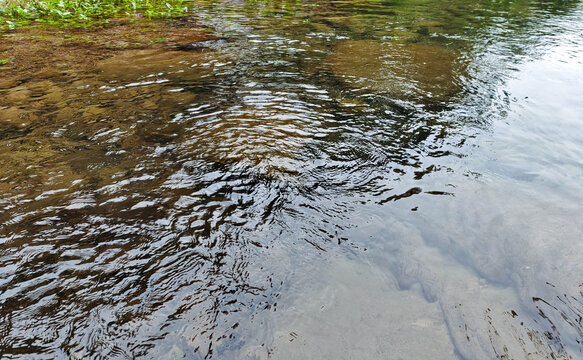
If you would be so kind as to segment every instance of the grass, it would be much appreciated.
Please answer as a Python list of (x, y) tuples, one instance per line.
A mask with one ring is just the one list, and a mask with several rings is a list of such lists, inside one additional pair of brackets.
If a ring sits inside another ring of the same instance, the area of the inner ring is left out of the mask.
[(100, 22), (108, 18), (120, 16), (136, 16), (148, 18), (165, 17), (171, 17), (183, 14), (189, 10), (184, 0), (0, 0), (0, 27), (13, 28), (30, 24), (34, 22), (46, 23), (59, 26), (85, 26), (96, 22)]
[(7, 51), (5, 51), (0, 53), (0, 65), (6, 65), (10, 63), (11, 62), (11, 58), (7, 58), (5, 57), (9, 55), (9, 52)]

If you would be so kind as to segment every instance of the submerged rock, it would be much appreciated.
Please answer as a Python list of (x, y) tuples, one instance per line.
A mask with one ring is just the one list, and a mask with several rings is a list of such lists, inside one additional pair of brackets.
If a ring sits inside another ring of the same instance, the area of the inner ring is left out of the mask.
[(0, 90), (9, 89), (18, 85), (19, 82), (17, 78), (2, 78), (4, 79), (0, 79)]
[(217, 40), (199, 41), (182, 43), (180, 44), (176, 44), (175, 46), (178, 50), (187, 51), (197, 51), (201, 52), (206, 51), (210, 51), (219, 49), (226, 44), (226, 40), (222, 39)]
[(102, 77), (122, 81), (133, 81), (154, 75), (162, 75), (166, 76), (180, 74), (178, 77), (182, 80), (191, 80), (200, 78), (200, 71), (193, 70), (192, 67), (205, 61), (206, 57), (200, 53), (182, 51), (159, 49), (145, 49), (143, 50), (126, 50), (115, 56), (101, 61), (96, 64), (96, 67)]
[(327, 63), (333, 73), (349, 86), (370, 90), (374, 92), (387, 93), (400, 98), (420, 98), (426, 100), (443, 100), (457, 93), (460, 89), (458, 75), (464, 70), (458, 62), (456, 52), (439, 45), (428, 43), (415, 43), (407, 44), (383, 43), (372, 40), (350, 40), (338, 44), (335, 52), (328, 57)]

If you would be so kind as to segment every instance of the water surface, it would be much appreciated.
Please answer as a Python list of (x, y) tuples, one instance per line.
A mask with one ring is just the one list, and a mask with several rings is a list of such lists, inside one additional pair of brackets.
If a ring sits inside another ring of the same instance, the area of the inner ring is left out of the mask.
[(583, 155), (583, 6), (578, 2), (516, 1), (512, 2), (404, 1), (200, 2), (194, 16), (178, 21), (179, 26), (205, 26), (213, 31), (209, 41), (169, 47), (130, 49), (96, 61), (88, 70), (40, 79), (32, 76), (0, 88), (0, 357), (9, 359), (134, 358), (240, 359), (293, 358), (575, 359), (582, 357)]

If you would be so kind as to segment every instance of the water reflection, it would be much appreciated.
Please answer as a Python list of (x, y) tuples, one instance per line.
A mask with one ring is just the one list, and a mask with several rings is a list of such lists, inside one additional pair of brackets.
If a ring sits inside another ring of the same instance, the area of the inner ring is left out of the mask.
[[(127, 51), (97, 62), (89, 72), (48, 79), (25, 78), (1, 87), (0, 112), (0, 205), (0, 354), (9, 358), (220, 358), (389, 357), (481, 358), (574, 357), (581, 351), (579, 265), (581, 149), (578, 91), (580, 71), (582, 9), (579, 4), (452, 2), (446, 4), (366, 2), (294, 3), (198, 3), (200, 20), (218, 31), (207, 44)], [(561, 92), (561, 96), (546, 97), (545, 86)]]

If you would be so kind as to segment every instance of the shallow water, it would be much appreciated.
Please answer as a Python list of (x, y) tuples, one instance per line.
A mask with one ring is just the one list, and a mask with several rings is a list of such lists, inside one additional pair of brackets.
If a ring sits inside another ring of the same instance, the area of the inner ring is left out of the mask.
[(0, 88), (0, 358), (177, 358), (376, 359), (380, 358), (491, 359), (583, 358), (583, 265), (583, 101), (583, 6), (578, 2), (400, 2), (356, 1), (252, 2), (197, 2), (196, 22), (214, 29), (215, 39), (199, 45), (124, 51), (95, 63), (89, 71), (42, 79), (32, 77)]

